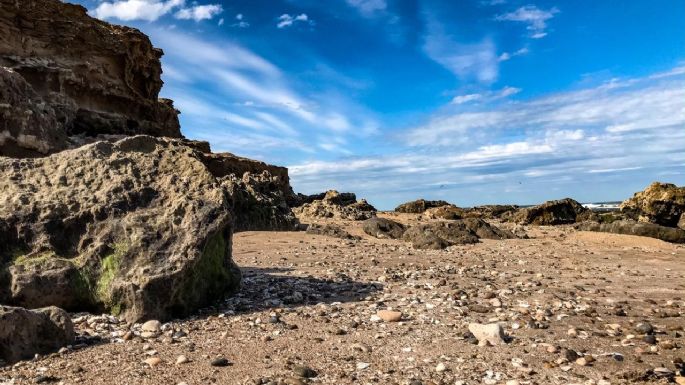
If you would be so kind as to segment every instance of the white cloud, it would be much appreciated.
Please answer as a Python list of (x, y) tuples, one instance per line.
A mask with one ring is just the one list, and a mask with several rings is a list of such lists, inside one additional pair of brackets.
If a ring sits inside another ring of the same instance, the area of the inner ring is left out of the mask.
[(236, 22), (231, 25), (233, 27), (244, 28), (248, 28), (250, 25), (250, 23), (246, 21), (243, 14), (242, 13), (238, 13), (235, 17)]
[[(611, 189), (611, 194), (628, 194), (636, 183), (647, 183), (656, 175), (667, 175), (671, 178), (685, 178), (685, 154), (685, 73), (677, 69), (642, 78), (615, 80), (599, 86), (492, 106), (477, 106), (480, 110), (457, 113), (441, 112), (423, 125), (410, 130), (399, 137), (405, 146), (395, 143), (392, 154), (297, 163), (290, 166), (292, 180), (296, 190), (313, 192), (333, 185), (342, 189), (351, 189), (371, 199), (376, 198), (387, 204), (419, 197), (443, 197), (453, 201), (465, 191), (470, 194), (469, 202), (478, 203), (498, 202), (533, 203), (562, 194), (583, 200), (583, 196), (607, 194), (604, 190)], [(605, 199), (618, 199), (621, 195), (604, 195)], [(499, 93), (507, 94), (515, 91), (504, 87)], [(556, 194), (552, 188), (561, 188)]]
[(500, 62), (507, 61), (514, 57), (519, 56), (525, 55), (525, 54), (529, 53), (529, 49), (526, 47), (524, 47), (512, 53), (504, 52), (503, 53), (499, 55), (498, 59)]
[(191, 19), (197, 22), (204, 20), (212, 19), (215, 16), (223, 12), (222, 6), (217, 4), (210, 4), (208, 5), (196, 5), (189, 8), (185, 8), (180, 10), (175, 14), (175, 18), (183, 20), (189, 20)]
[(499, 73), (499, 58), (496, 52), (496, 47), (493, 41), (487, 37), (478, 42), (465, 43), (457, 40), (445, 28), (450, 24), (444, 24), (438, 19), (439, 15), (426, 13), (426, 27), (423, 37), (424, 43), (422, 48), (427, 56), (463, 80), (476, 80), (481, 83), (490, 84), (497, 80)]
[(548, 10), (542, 10), (533, 5), (526, 5), (512, 12), (500, 15), (498, 15), (495, 19), (499, 21), (509, 21), (522, 22), (528, 24), (526, 29), (530, 31), (530, 37), (536, 39), (546, 36), (547, 21), (553, 18), (555, 14), (559, 12), (558, 8), (552, 8)]
[(302, 14), (296, 16), (292, 16), (288, 14), (281, 15), (278, 19), (277, 28), (281, 29), (292, 26), (296, 23), (300, 22), (305, 23), (312, 25), (313, 21), (309, 19), (307, 14), (302, 13)]
[(481, 99), (484, 96), (480, 94), (467, 94), (465, 95), (459, 95), (454, 97), (451, 101), (452, 104), (462, 104)]
[(210, 19), (222, 12), (222, 5), (215, 4), (199, 5), (195, 4), (189, 7), (185, 7), (185, 0), (119, 0), (110, 2), (103, 2), (91, 11), (94, 17), (101, 19), (118, 19), (124, 21), (140, 20), (151, 21), (155, 21), (161, 17), (176, 10), (175, 17), (178, 19), (193, 20), (198, 21)]
[(462, 95), (457, 95), (451, 100), (451, 104), (459, 105), (474, 102), (486, 103), (494, 101), (505, 98), (518, 93), (522, 90), (519, 88), (507, 86), (499, 90), (483, 92), (484, 93), (477, 93)]
[(380, 12), (386, 10), (387, 6), (386, 0), (346, 0), (347, 4), (357, 9), (363, 16), (367, 17), (371, 17)]

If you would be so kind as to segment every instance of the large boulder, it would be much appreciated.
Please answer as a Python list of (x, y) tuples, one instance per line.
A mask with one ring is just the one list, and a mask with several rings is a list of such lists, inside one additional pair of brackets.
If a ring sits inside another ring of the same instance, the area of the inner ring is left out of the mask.
[(379, 239), (401, 239), (406, 229), (404, 225), (395, 221), (386, 218), (374, 217), (363, 222), (362, 226), (365, 233)]
[(44, 354), (52, 352), (73, 342), (75, 337), (73, 326), (68, 314), (63, 310), (56, 307), (50, 307), (33, 310), (15, 307), (0, 306), (0, 359), (6, 363), (12, 363), (24, 359), (30, 359), (36, 354)]
[(486, 219), (501, 219), (505, 220), (511, 216), (519, 207), (515, 205), (484, 205), (480, 206), (476, 206), (466, 210), (464, 217), (470, 217)]
[(309, 224), (306, 231), (307, 234), (316, 235), (320, 235), (343, 239), (350, 240), (359, 240), (360, 237), (351, 235), (341, 227), (337, 225), (333, 224)]
[(478, 218), (466, 218), (468, 219), (449, 221), (442, 221), (416, 225), (409, 228), (404, 232), (403, 239), (408, 242), (411, 242), (413, 247), (419, 249), (442, 249), (454, 245), (460, 245), (478, 243), (480, 238), (491, 239), (510, 239), (517, 238), (514, 234), (509, 231), (501, 229), (491, 225), (483, 220)]
[(181, 137), (177, 113), (171, 101), (157, 98), (162, 87), (160, 58), (163, 52), (153, 47), (147, 36), (132, 28), (112, 25), (88, 16), (85, 8), (55, 0), (0, 0), (0, 119), (0, 156), (37, 156), (51, 153), (71, 147), (71, 139), (82, 136), (146, 134), (156, 136)]
[(133, 321), (150, 318), (165, 319), (184, 315), (221, 297), (238, 287), (241, 275), (230, 257), (233, 225), (230, 193), (205, 165), (200, 152), (176, 140), (137, 136), (113, 143), (100, 142), (42, 158), (26, 159), (0, 158), (0, 267), (0, 302), (32, 308), (53, 305), (72, 310), (105, 310)]
[(633, 197), (623, 202), (620, 207), (621, 211), (633, 219), (669, 227), (679, 227), (685, 230), (685, 187), (679, 187), (673, 184), (654, 182), (643, 191), (635, 193)]
[(293, 209), (294, 213), (299, 216), (305, 218), (317, 219), (330, 218), (350, 220), (365, 220), (376, 216), (376, 209), (364, 199), (356, 200), (356, 196), (352, 193), (340, 193), (334, 190), (329, 190), (321, 200), (315, 200), (310, 203), (306, 203)]
[(570, 198), (548, 201), (540, 205), (520, 209), (512, 215), (511, 220), (519, 224), (548, 225), (553, 225), (570, 224), (592, 219), (596, 219), (591, 210), (586, 208), (576, 201)]
[(630, 220), (618, 220), (608, 223), (602, 223), (590, 221), (584, 222), (576, 225), (576, 229), (584, 231), (606, 232), (610, 233), (632, 235), (648, 237), (659, 239), (667, 242), (678, 243), (685, 243), (685, 230), (678, 228), (668, 227), (655, 224)]
[(401, 204), (395, 208), (395, 212), (406, 213), (422, 213), (430, 208), (443, 206), (450, 205), (448, 202), (440, 200), (431, 201), (431, 200), (418, 199), (418, 200), (408, 202)]

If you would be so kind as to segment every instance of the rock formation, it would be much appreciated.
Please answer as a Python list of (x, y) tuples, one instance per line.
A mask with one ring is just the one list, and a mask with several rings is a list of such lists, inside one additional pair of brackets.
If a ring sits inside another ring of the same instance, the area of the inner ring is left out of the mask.
[(24, 1), (0, 0), (0, 87), (11, 90), (0, 91), (0, 114), (3, 118), (0, 128), (0, 155), (27, 156), (43, 155), (68, 148), (72, 136), (96, 136), (102, 134), (128, 135), (145, 134), (156, 136), (181, 137), (177, 115), (171, 101), (157, 98), (162, 86), (160, 58), (163, 52), (153, 47), (148, 38), (136, 29), (113, 25), (89, 17), (84, 7), (63, 3), (58, 0)]
[(610, 223), (600, 223), (592, 221), (583, 222), (575, 226), (578, 230), (604, 232), (650, 237), (673, 243), (685, 243), (685, 230), (679, 228), (663, 226), (651, 223), (641, 222), (630, 220), (617, 220)]
[(448, 202), (440, 200), (434, 201), (429, 201), (422, 199), (418, 199), (418, 200), (407, 202), (400, 205), (395, 208), (395, 212), (406, 213), (422, 213), (430, 208), (444, 206), (449, 204)]
[(329, 190), (322, 200), (315, 200), (310, 203), (306, 203), (299, 207), (293, 209), (296, 215), (306, 218), (331, 218), (351, 220), (365, 220), (375, 216), (377, 210), (364, 199), (357, 201), (354, 193), (340, 193), (334, 190)]
[(360, 237), (352, 235), (339, 226), (334, 224), (326, 224), (322, 225), (318, 224), (309, 224), (305, 233), (313, 235), (320, 235), (343, 239), (350, 240), (359, 240)]
[(373, 217), (363, 222), (363, 231), (367, 234), (380, 239), (401, 239), (406, 229), (404, 225), (389, 219), (377, 217)]
[(521, 224), (546, 225), (551, 225), (570, 224), (596, 218), (596, 215), (576, 201), (569, 198), (558, 200), (548, 201), (540, 205), (520, 209), (513, 214), (510, 219), (515, 222)]
[(67, 313), (57, 307), (50, 307), (34, 310), (28, 310), (21, 308), (4, 306), (0, 306), (0, 360), (6, 363), (13, 363), (20, 360), (33, 358), (36, 353), (43, 354), (51, 352), (72, 343), (75, 337), (72, 322)]
[(240, 274), (231, 259), (232, 216), (230, 194), (204, 164), (201, 153), (177, 141), (137, 135), (115, 143), (101, 142), (37, 159), (0, 158), (0, 190), (7, 199), (0, 201), (0, 257), (5, 268), (0, 275), (0, 302), (32, 308), (53, 305), (73, 310), (97, 309), (119, 314), (131, 321), (150, 318), (163, 319), (185, 315), (236, 288), (240, 281)]
[(485, 219), (501, 219), (505, 220), (509, 218), (519, 207), (515, 205), (484, 205), (482, 206), (477, 206), (466, 210), (465, 217), (473, 217)]
[(506, 239), (517, 238), (514, 234), (491, 225), (481, 219), (475, 218), (451, 221), (442, 221), (416, 225), (411, 227), (404, 232), (403, 239), (408, 242), (411, 242), (414, 248), (421, 249), (442, 249), (449, 246), (456, 245), (477, 243), (480, 238), (493, 239)]
[(625, 214), (632, 219), (669, 227), (679, 227), (685, 230), (685, 187), (678, 187), (673, 184), (654, 182), (643, 191), (635, 193), (633, 197), (623, 202), (620, 207), (621, 212)]
[(453, 205), (446, 205), (442, 206), (430, 208), (424, 211), (424, 215), (429, 219), (436, 219), (453, 220), (462, 219), (467, 213), (467, 211), (463, 209)]

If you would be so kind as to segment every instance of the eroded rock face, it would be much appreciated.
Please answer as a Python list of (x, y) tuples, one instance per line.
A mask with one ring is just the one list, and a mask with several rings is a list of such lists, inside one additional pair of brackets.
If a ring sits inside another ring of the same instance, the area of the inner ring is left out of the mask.
[(136, 29), (114, 25), (89, 17), (85, 8), (55, 0), (0, 0), (0, 87), (4, 89), (0, 93), (0, 156), (40, 156), (69, 148), (71, 136), (95, 136), (103, 134), (126, 135), (145, 134), (154, 136), (181, 137), (177, 113), (171, 101), (157, 98), (162, 85), (160, 59), (162, 51), (153, 47), (148, 38)]
[(513, 205), (485, 205), (481, 206), (478, 206), (468, 209), (465, 214), (466, 217), (474, 217), (484, 219), (501, 219), (505, 220), (511, 216), (520, 207)]
[(635, 193), (633, 197), (623, 202), (620, 207), (621, 211), (631, 218), (643, 222), (647, 222), (669, 227), (679, 227), (685, 230), (685, 187), (679, 187), (673, 184), (654, 182), (643, 191)]
[(551, 225), (570, 224), (587, 220), (596, 219), (596, 215), (576, 201), (570, 198), (566, 198), (560, 200), (548, 201), (540, 205), (520, 209), (512, 215), (511, 220), (520, 224), (547, 225)]
[[(294, 231), (299, 222), (286, 202), (289, 196), (283, 187), (282, 177), (271, 175), (270, 171), (265, 170), (258, 174), (245, 172), (239, 180), (235, 174), (229, 174), (223, 178), (222, 183), (232, 196), (232, 210), (234, 214), (235, 231)], [(285, 186), (290, 187), (286, 181)]]
[(306, 218), (333, 218), (351, 220), (365, 220), (375, 216), (377, 210), (364, 199), (357, 201), (354, 193), (340, 193), (334, 190), (329, 190), (322, 200), (315, 200), (310, 203), (307, 203), (293, 209), (293, 212), (297, 215)]
[(611, 233), (641, 236), (654, 238), (673, 243), (685, 243), (685, 230), (678, 228), (668, 227), (655, 224), (630, 220), (617, 220), (610, 223), (601, 223), (590, 221), (581, 223), (575, 226), (579, 230), (586, 231), (607, 232)]
[(239, 285), (241, 275), (231, 260), (232, 223), (230, 194), (206, 167), (199, 152), (177, 141), (137, 135), (115, 143), (101, 142), (37, 159), (0, 158), (0, 192), (5, 199), (0, 200), (0, 262), (4, 269), (0, 273), (0, 302), (34, 308), (53, 304), (71, 310), (106, 310), (132, 321), (151, 318), (164, 319), (184, 315), (219, 298)]
[(419, 199), (414, 201), (404, 203), (400, 205), (395, 208), (395, 212), (408, 213), (422, 213), (430, 208), (443, 206), (450, 205), (448, 202), (440, 200), (434, 201), (428, 201), (423, 199)]
[(73, 342), (75, 337), (73, 326), (68, 314), (63, 310), (56, 307), (50, 307), (34, 310), (28, 310), (23, 308), (4, 306), (0, 306), (0, 359), (10, 364), (23, 359), (30, 359), (36, 354), (44, 354), (52, 352)]
[(380, 239), (401, 239), (406, 229), (406, 227), (400, 223), (386, 218), (374, 217), (363, 222), (363, 231), (367, 234)]

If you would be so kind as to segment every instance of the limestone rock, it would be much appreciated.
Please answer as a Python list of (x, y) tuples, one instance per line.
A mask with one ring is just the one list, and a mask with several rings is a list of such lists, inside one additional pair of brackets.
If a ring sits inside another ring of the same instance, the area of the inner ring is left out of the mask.
[(499, 323), (483, 324), (471, 323), (467, 326), (469, 330), (479, 342), (479, 344), (501, 345), (506, 343), (506, 336), (503, 327)]
[(448, 202), (440, 200), (433, 201), (421, 199), (418, 200), (407, 202), (400, 205), (395, 208), (395, 212), (406, 213), (422, 213), (430, 208), (443, 206), (450, 205)]
[(570, 224), (596, 218), (592, 211), (584, 207), (576, 201), (570, 198), (566, 198), (560, 200), (548, 201), (540, 205), (520, 209), (514, 213), (511, 219), (515, 222), (521, 224), (546, 225), (551, 225)]
[(623, 202), (620, 207), (620, 210), (632, 219), (669, 227), (679, 227), (685, 230), (685, 219), (682, 218), (685, 213), (685, 187), (678, 187), (673, 184), (654, 182), (643, 191), (635, 193), (633, 197)]
[(363, 231), (367, 234), (380, 239), (401, 239), (406, 229), (404, 225), (389, 219), (377, 217), (373, 217), (363, 222)]
[(75, 336), (72, 321), (64, 310), (54, 307), (31, 310), (16, 307), (0, 306), (0, 359), (8, 363), (31, 358), (36, 354), (46, 354), (54, 351), (73, 342)]
[(453, 220), (462, 219), (466, 215), (466, 211), (463, 209), (453, 205), (447, 205), (443, 206), (435, 207), (425, 210), (424, 215), (429, 219), (436, 219)]
[(0, 0), (0, 89), (0, 118), (0, 155), (21, 157), (43, 155), (70, 147), (70, 137), (85, 136), (91, 137), (103, 134), (127, 135), (144, 134), (156, 136), (181, 137), (177, 113), (171, 101), (157, 98), (162, 86), (160, 58), (163, 52), (153, 47), (148, 38), (137, 29), (112, 25), (88, 16), (85, 8), (55, 0)]
[(331, 218), (351, 220), (365, 220), (376, 216), (376, 209), (365, 200), (363, 199), (357, 201), (356, 196), (352, 193), (340, 193), (334, 190), (330, 190), (325, 195), (323, 199), (304, 204), (292, 210), (297, 216), (307, 218)]
[(176, 140), (136, 136), (114, 143), (100, 142), (42, 158), (30, 159), (0, 158), (0, 191), (4, 198), (0, 202), (0, 302), (34, 308), (49, 305), (63, 306), (71, 310), (106, 310), (131, 321), (154, 318), (162, 320), (184, 315), (219, 298), (239, 285), (241, 275), (231, 260), (232, 223), (230, 194), (208, 170), (197, 151)]
[(685, 243), (685, 230), (678, 228), (662, 226), (651, 223), (640, 222), (632, 220), (617, 220), (610, 223), (601, 223), (589, 221), (581, 223), (576, 226), (577, 230), (604, 232), (650, 237), (673, 243)]

